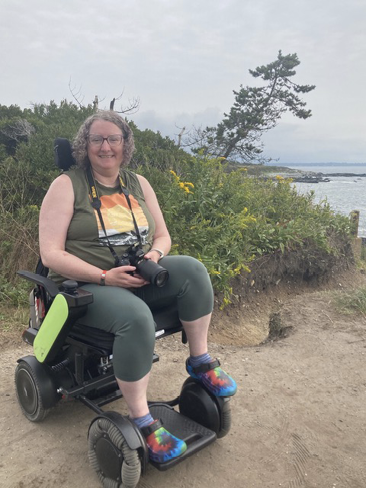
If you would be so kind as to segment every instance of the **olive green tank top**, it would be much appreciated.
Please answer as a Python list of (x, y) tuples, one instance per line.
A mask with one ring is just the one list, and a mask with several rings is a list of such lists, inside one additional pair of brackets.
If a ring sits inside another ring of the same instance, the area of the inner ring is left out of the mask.
[[(85, 170), (81, 168), (76, 168), (64, 173), (71, 179), (74, 192), (74, 213), (68, 229), (65, 250), (83, 260), (102, 269), (112, 269), (115, 265), (114, 259), (108, 246), (108, 242), (100, 222), (97, 211), (92, 208), (89, 193), (89, 187)], [(133, 245), (138, 244), (139, 240), (135, 230), (133, 218), (125, 197), (120, 186), (112, 188), (103, 185), (95, 180), (96, 187), (101, 203), (100, 209), (104, 223), (106, 233), (111, 245), (119, 257)], [(120, 173), (129, 192), (132, 210), (141, 236), (143, 250), (146, 252), (151, 249), (155, 230), (154, 220), (146, 205), (145, 198), (136, 174), (126, 169), (120, 169)], [(65, 278), (50, 270), (49, 277), (59, 284), (67, 278)]]

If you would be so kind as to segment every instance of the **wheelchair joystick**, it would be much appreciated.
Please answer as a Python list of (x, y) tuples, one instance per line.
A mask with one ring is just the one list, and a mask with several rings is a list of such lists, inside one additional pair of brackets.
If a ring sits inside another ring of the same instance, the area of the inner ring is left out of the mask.
[(78, 283), (74, 280), (67, 280), (62, 283), (63, 292), (74, 295), (77, 294)]

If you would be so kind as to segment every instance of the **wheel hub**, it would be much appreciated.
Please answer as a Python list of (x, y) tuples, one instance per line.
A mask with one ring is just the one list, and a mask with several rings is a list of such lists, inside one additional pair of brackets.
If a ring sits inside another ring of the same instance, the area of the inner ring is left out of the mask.
[(37, 408), (37, 394), (34, 383), (32, 378), (28, 372), (22, 369), (19, 374), (19, 380), (17, 386), (20, 400), (25, 411), (30, 415), (34, 414)]
[(109, 438), (107, 434), (105, 434), (99, 438), (94, 446), (95, 451), (102, 475), (113, 480), (121, 481), (121, 471), (123, 460), (123, 456), (120, 450), (115, 447)]

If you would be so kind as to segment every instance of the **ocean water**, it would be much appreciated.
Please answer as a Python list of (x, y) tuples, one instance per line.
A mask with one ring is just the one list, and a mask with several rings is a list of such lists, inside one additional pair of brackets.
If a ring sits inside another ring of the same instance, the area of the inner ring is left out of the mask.
[(298, 165), (288, 164), (287, 167), (305, 172), (323, 173), (323, 175), (331, 173), (353, 173), (359, 176), (329, 176), (329, 182), (313, 183), (294, 183), (299, 193), (307, 193), (314, 190), (314, 199), (318, 203), (326, 199), (333, 210), (347, 216), (354, 210), (358, 210), (360, 214), (358, 234), (359, 237), (366, 237), (366, 177), (358, 175), (366, 173), (366, 164), (346, 165), (342, 165), (325, 163), (320, 165)]

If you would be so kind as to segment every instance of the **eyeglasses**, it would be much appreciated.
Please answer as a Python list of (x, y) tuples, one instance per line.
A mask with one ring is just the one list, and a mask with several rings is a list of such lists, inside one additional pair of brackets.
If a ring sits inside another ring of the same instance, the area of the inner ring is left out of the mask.
[(115, 147), (120, 145), (123, 140), (123, 136), (118, 134), (107, 136), (109, 137), (104, 137), (100, 135), (89, 134), (88, 136), (88, 140), (91, 145), (97, 147), (101, 147), (105, 140), (111, 147)]

